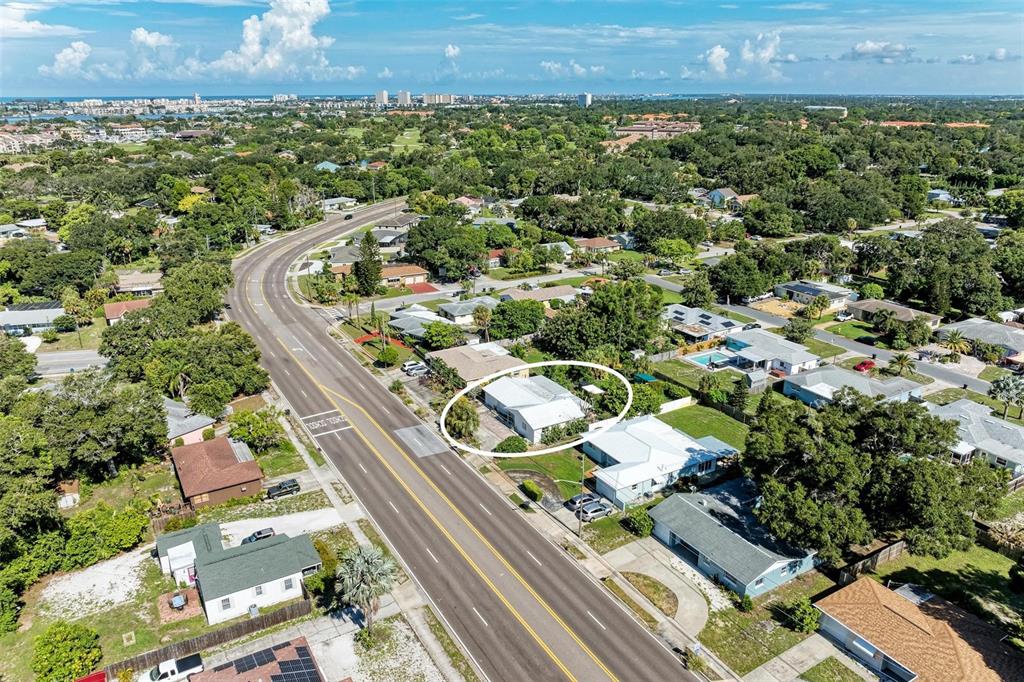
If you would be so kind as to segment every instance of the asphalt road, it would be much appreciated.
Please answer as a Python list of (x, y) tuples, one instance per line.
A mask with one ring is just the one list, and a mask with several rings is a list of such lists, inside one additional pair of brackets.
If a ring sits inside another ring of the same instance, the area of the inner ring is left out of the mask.
[(76, 351), (36, 352), (37, 362), (36, 372), (44, 376), (53, 376), (66, 374), (87, 369), (91, 367), (105, 367), (108, 362), (107, 358), (99, 355), (95, 350), (76, 350)]
[(569, 557), (522, 519), (520, 513), (446, 446), (430, 447), (430, 438), (406, 439), (409, 429), (423, 423), (325, 332), (332, 319), (327, 311), (296, 305), (286, 289), (287, 266), (304, 251), (341, 229), (353, 229), (393, 212), (390, 204), (359, 209), (351, 222), (334, 220), (263, 245), (235, 262), (235, 286), (229, 295), (229, 315), (251, 332), (264, 353), (262, 361), (282, 394), (397, 552), (405, 566), (459, 637), (484, 675), (491, 680), (694, 680), (672, 653)]

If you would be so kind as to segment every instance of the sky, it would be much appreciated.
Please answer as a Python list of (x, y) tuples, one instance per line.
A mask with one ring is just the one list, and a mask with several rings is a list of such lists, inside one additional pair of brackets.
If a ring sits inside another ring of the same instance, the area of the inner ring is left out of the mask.
[(675, 93), (1024, 94), (1024, 3), (1019, 0), (886, 0), (661, 0), (482, 0), (462, 2), (423, 0), (0, 0), (0, 96), (60, 96), (251, 95), (282, 93), (334, 95), (368, 94), (381, 89), (464, 94), (543, 94), (589, 92), (596, 94)]

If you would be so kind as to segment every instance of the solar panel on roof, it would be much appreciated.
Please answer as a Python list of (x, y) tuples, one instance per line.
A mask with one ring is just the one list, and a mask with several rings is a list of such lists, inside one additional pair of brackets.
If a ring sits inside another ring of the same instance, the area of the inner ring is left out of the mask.
[(275, 653), (270, 649), (265, 649), (253, 654), (253, 656), (258, 666), (261, 666), (276, 660)]
[(291, 643), (292, 642), (286, 641), (273, 646), (272, 649), (276, 651), (281, 649), (290, 647)]
[(257, 666), (251, 654), (234, 660), (234, 665), (237, 673), (243, 673), (256, 668)]

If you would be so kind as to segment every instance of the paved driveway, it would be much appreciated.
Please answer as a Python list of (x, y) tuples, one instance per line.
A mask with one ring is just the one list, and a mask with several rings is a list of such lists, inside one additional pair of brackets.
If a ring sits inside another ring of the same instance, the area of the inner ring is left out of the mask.
[(855, 674), (865, 680), (876, 680), (877, 678), (847, 656), (821, 635), (815, 633), (793, 647), (755, 669), (743, 677), (743, 682), (790, 682), (798, 679), (800, 675), (824, 660), (833, 657)]

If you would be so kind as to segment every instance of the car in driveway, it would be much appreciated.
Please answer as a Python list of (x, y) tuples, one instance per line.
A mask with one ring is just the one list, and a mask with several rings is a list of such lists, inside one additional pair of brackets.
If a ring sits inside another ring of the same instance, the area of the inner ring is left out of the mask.
[(267, 499), (275, 499), (286, 496), (296, 494), (300, 491), (300, 485), (296, 479), (287, 479), (267, 488)]
[(254, 532), (242, 540), (240, 544), (244, 545), (249, 544), (272, 537), (276, 534), (272, 528), (264, 528)]
[(575, 496), (566, 501), (566, 506), (572, 511), (576, 511), (581, 507), (594, 502), (598, 502), (600, 498), (593, 493), (585, 492)]
[(597, 501), (586, 504), (576, 511), (576, 515), (584, 522), (590, 522), (604, 517), (612, 513), (612, 508), (602, 502)]
[(415, 367), (425, 364), (420, 361), (410, 360), (403, 363), (402, 362), (401, 369), (404, 373)]
[(854, 370), (861, 372), (868, 372), (875, 368), (876, 364), (873, 360), (866, 359), (854, 365)]
[(836, 322), (844, 322), (853, 319), (853, 314), (848, 311), (844, 310), (837, 313), (834, 318)]

